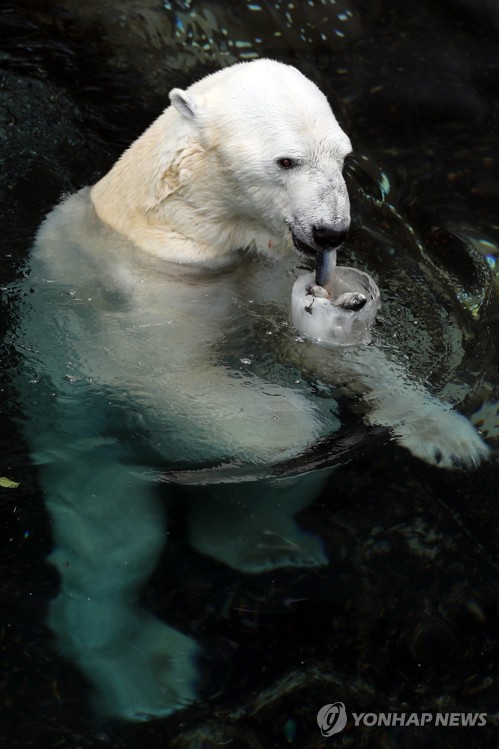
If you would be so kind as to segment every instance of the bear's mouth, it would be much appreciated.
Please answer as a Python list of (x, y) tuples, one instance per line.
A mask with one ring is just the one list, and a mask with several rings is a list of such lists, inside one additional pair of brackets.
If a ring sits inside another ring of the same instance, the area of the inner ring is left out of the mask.
[(304, 242), (297, 237), (294, 232), (291, 232), (292, 240), (295, 247), (299, 252), (309, 257), (315, 258), (318, 253), (322, 251), (314, 248)]
[(321, 287), (326, 287), (331, 279), (331, 275), (336, 265), (336, 248), (324, 249), (326, 248), (314, 248), (296, 237), (292, 231), (293, 244), (298, 251), (308, 257), (313, 258), (316, 262), (316, 266), (315, 283)]

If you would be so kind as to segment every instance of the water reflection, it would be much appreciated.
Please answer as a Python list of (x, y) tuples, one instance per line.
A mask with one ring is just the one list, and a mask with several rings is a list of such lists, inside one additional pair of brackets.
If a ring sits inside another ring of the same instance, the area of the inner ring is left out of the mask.
[(175, 41), (180, 45), (187, 45), (193, 53), (211, 59), (222, 65), (264, 56), (274, 56), (280, 51), (286, 53), (292, 49), (294, 55), (299, 56), (301, 51), (306, 53), (310, 45), (323, 45), (323, 56), (330, 58), (331, 51), (341, 49), (361, 35), (361, 27), (359, 15), (352, 3), (342, 0), (300, 3), (263, 1), (242, 3), (243, 8), (235, 6), (209, 5), (197, 2), (165, 2), (164, 7), (168, 11), (174, 30)]

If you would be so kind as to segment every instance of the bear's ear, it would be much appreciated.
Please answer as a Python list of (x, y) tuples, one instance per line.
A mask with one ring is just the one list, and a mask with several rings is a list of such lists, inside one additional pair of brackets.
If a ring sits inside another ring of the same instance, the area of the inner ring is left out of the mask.
[(198, 112), (198, 107), (193, 97), (186, 92), (179, 89), (172, 89), (169, 94), (170, 102), (184, 118), (193, 121), (197, 118)]

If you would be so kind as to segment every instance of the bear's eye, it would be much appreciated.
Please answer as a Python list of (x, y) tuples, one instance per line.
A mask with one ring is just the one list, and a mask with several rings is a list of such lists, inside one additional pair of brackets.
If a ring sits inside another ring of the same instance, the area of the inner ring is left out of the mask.
[(288, 169), (292, 169), (295, 165), (294, 161), (291, 159), (286, 157), (277, 160), (277, 164), (282, 168), (288, 170)]

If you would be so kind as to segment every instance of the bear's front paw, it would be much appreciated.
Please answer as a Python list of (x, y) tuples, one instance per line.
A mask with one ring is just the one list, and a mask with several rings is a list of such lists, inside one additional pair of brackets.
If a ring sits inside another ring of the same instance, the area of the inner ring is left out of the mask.
[(469, 421), (461, 415), (451, 410), (440, 408), (431, 413), (426, 412), (418, 419), (406, 421), (393, 427), (392, 431), (400, 444), (409, 449), (412, 454), (428, 463), (447, 469), (458, 469), (469, 470), (477, 468), (482, 462), (488, 458), (490, 450)]

